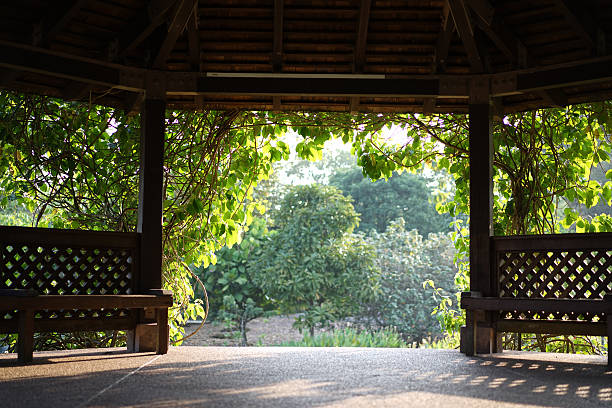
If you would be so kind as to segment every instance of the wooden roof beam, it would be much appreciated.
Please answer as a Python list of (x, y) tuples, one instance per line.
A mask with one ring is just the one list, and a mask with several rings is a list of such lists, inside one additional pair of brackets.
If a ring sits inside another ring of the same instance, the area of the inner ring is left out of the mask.
[[(212, 74), (205, 76), (191, 72), (172, 72), (160, 73), (168, 84), (167, 92), (171, 95), (204, 95), (208, 94), (227, 95), (261, 95), (280, 96), (284, 95), (366, 97), (441, 97), (463, 98), (469, 96), (467, 83), (470, 78), (480, 78), (485, 81), (491, 80), (492, 97), (591, 84), (612, 82), (612, 57), (585, 60), (577, 64), (556, 66), (536, 71), (527, 70), (481, 76), (457, 75), (434, 77), (425, 76), (401, 77), (378, 75), (367, 76), (359, 75), (312, 75), (254, 74), (250, 75)], [(126, 68), (116, 64), (77, 57), (71, 57), (54, 51), (0, 40), (0, 67), (23, 72), (30, 72), (77, 81), (105, 88), (114, 88), (134, 92), (142, 92), (146, 89), (145, 78), (153, 71), (136, 68)]]
[(196, 5), (194, 8), (194, 12), (191, 16), (187, 24), (188, 41), (189, 57), (190, 63), (193, 70), (199, 72), (200, 70), (201, 57), (200, 52), (200, 44), (198, 24), (198, 6), (196, 0)]
[(438, 38), (435, 51), (432, 73), (445, 72), (449, 48), (454, 31), (455, 26), (452, 23), (450, 14), (448, 1), (446, 1), (443, 8), (441, 29)]
[(476, 17), (476, 23), (479, 27), (491, 40), (502, 53), (506, 56), (513, 66), (517, 67), (524, 68), (530, 65), (527, 60), (527, 51), (525, 46), (517, 36), (510, 30), (507, 27), (499, 16), (495, 14), (495, 10), (488, 0), (466, 0), (469, 7), (473, 10)]
[(273, 44), (272, 63), (274, 72), (282, 72), (282, 62), (284, 25), (284, 0), (274, 0), (274, 18), (273, 25), (274, 29), (273, 36)]
[[(353, 73), (363, 73), (365, 62), (365, 58), (367, 42), (368, 27), (369, 23), (372, 0), (361, 0), (360, 4), (357, 37), (354, 50), (353, 59)], [(353, 113), (358, 111), (360, 101), (358, 97), (351, 97), (349, 101), (349, 112)]]
[(125, 31), (123, 31), (115, 41), (109, 45), (109, 48), (113, 47), (117, 50), (110, 53), (114, 56), (110, 59), (120, 58), (124, 56), (140, 44), (158, 27), (165, 21), (167, 13), (178, 0), (152, 0), (146, 9), (139, 13), (137, 18), (128, 25)]
[(181, 0), (176, 9), (172, 17), (168, 28), (168, 32), (161, 44), (158, 52), (152, 64), (153, 68), (161, 69), (164, 68), (168, 57), (175, 45), (178, 38), (183, 32), (189, 20), (194, 13), (197, 5), (197, 0)]
[(353, 58), (353, 73), (362, 73), (365, 63), (365, 56), (367, 41), (368, 27), (369, 23), (372, 0), (361, 0), (360, 6), (358, 27), (357, 36)]
[[(33, 46), (48, 46), (58, 33), (64, 29), (67, 25), (87, 2), (89, 0), (80, 0), (76, 1), (63, 2), (58, 5), (57, 2), (53, 2), (48, 14), (38, 25), (34, 27), (32, 42)], [(67, 7), (62, 7), (63, 5)]]
[(597, 28), (592, 18), (589, 18), (582, 8), (584, 7), (581, 3), (580, 9), (570, 2), (566, 0), (554, 0), (555, 4), (560, 12), (562, 13), (566, 20), (581, 38), (586, 46), (591, 50), (595, 50), (597, 47), (597, 42), (596, 38), (597, 34)]
[(483, 61), (478, 50), (478, 47), (475, 39), (470, 17), (466, 8), (463, 0), (448, 0), (451, 15), (452, 15), (458, 33), (462, 41), (473, 73), (482, 73), (484, 69)]

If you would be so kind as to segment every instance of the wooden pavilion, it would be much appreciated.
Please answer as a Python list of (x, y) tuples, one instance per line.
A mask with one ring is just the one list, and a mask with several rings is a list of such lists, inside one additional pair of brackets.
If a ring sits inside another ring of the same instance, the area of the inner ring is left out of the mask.
[[(138, 233), (124, 240), (145, 256), (130, 259), (136, 280), (128, 285), (138, 294), (161, 286), (161, 206), (165, 109), (219, 109), (469, 113), (470, 132), (470, 232), (471, 294), (466, 294), (463, 305), (468, 309), (468, 326), (462, 333), (462, 350), (467, 353), (496, 350), (497, 331), (610, 334), (612, 308), (603, 297), (612, 291), (612, 236), (605, 234), (514, 237), (492, 237), (492, 156), (491, 115), (612, 98), (612, 0), (494, 0), (150, 0), (25, 0), (0, 4), (0, 88), (54, 96), (68, 100), (85, 100), (142, 113), (141, 173)], [(51, 248), (78, 247), (88, 232), (51, 231), (43, 238)], [(2, 230), (3, 254), (0, 285), (7, 285), (6, 245), (20, 233), (19, 247), (29, 240), (36, 246), (38, 232)], [(38, 316), (35, 326), (80, 329), (91, 326), (73, 317), (63, 322)], [(147, 321), (142, 313), (117, 326), (124, 327)], [(101, 317), (88, 315), (84, 320), (93, 321)], [(15, 329), (17, 323), (3, 325)]]

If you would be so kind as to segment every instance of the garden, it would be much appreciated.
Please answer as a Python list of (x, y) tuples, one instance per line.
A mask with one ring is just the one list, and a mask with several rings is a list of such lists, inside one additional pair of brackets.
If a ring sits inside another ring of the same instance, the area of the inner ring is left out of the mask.
[[(167, 110), (163, 215), (164, 285), (175, 293), (175, 304), (171, 312), (171, 336), (176, 346), (198, 326), (187, 323), (207, 319), (201, 331), (215, 332), (215, 338), (228, 345), (346, 345), (410, 347), (457, 347), (457, 331), (465, 319), (458, 305), (458, 293), (468, 288), (468, 210), (467, 119), (465, 115), (306, 113), (231, 111), (180, 112)], [(134, 232), (138, 194), (139, 120), (121, 111), (95, 105), (64, 102), (51, 98), (2, 92), (0, 98), (2, 224)], [(496, 118), (494, 132), (495, 150), (494, 229), (496, 235), (612, 231), (610, 154), (612, 150), (610, 102), (514, 114)], [(534, 335), (505, 336), (505, 348), (603, 353), (606, 346), (600, 338)], [(122, 345), (124, 332), (74, 334), (37, 334), (36, 347), (42, 349)], [(288, 338), (281, 339), (255, 328), (282, 319)], [(4, 350), (15, 349), (14, 335), (2, 338)]]

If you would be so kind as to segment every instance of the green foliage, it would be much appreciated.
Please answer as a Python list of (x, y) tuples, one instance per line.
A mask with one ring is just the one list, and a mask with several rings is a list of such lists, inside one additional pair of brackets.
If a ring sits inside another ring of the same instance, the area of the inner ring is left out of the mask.
[(449, 225), (453, 219), (447, 215), (441, 215), (436, 211), (434, 201), (424, 179), (416, 175), (408, 173), (394, 173), (388, 180), (378, 180), (374, 182), (364, 177), (361, 169), (356, 168), (335, 174), (330, 177), (330, 184), (337, 187), (345, 193), (353, 198), (355, 210), (360, 214), (361, 221), (359, 227), (359, 231), (367, 231), (374, 229), (380, 233), (384, 232), (391, 221), (401, 217), (406, 221), (406, 230), (417, 229), (425, 238), (429, 233), (438, 232), (450, 232)]
[(255, 219), (249, 228), (240, 244), (236, 245), (231, 248), (225, 247), (219, 250), (216, 255), (217, 261), (215, 265), (210, 265), (206, 268), (194, 268), (197, 274), (206, 286), (210, 307), (210, 319), (224, 320), (231, 328), (239, 328), (243, 345), (247, 345), (246, 325), (250, 321), (262, 315), (273, 306), (271, 302), (254, 282), (254, 278), (257, 273), (253, 266), (253, 259), (259, 256), (267, 231), (264, 219)]
[[(5, 176), (0, 181), (3, 197), (12, 197), (34, 215), (34, 225), (65, 228), (125, 231), (135, 231), (137, 218), (139, 150), (140, 129), (138, 120), (119, 111), (99, 106), (64, 102), (49, 98), (0, 92), (0, 170)], [(166, 112), (166, 142), (164, 155), (163, 250), (164, 286), (173, 290), (176, 303), (172, 311), (171, 334), (173, 338), (180, 337), (181, 325), (186, 319), (204, 315), (202, 305), (194, 302), (188, 265), (207, 265), (215, 261), (215, 251), (224, 246), (233, 246), (240, 238), (240, 231), (252, 221), (252, 214), (259, 205), (249, 200), (254, 186), (271, 173), (271, 162), (288, 157), (288, 146), (274, 140), (286, 130), (286, 124), (272, 124), (266, 115), (249, 112), (209, 112), (200, 113)]]
[[(448, 299), (455, 291), (454, 277), (457, 270), (453, 264), (454, 249), (450, 237), (446, 234), (430, 234), (428, 239), (424, 239), (416, 230), (406, 231), (404, 220), (400, 218), (392, 223), (383, 234), (374, 232), (366, 241), (376, 249), (376, 265), (381, 271), (381, 295), (376, 299), (366, 304), (360, 317), (364, 323), (379, 327), (394, 327), (406, 341), (419, 343), (426, 337), (437, 337), (441, 336), (440, 323), (444, 324), (444, 313), (436, 316), (432, 312), (438, 305), (441, 298)], [(426, 283), (434, 284), (438, 287), (435, 292)]]
[(341, 330), (335, 330), (330, 333), (322, 333), (315, 336), (305, 334), (301, 341), (289, 341), (281, 343), (279, 346), (290, 347), (366, 347), (389, 348), (406, 348), (408, 346), (397, 332), (391, 329), (381, 329), (374, 331), (370, 331), (358, 330), (350, 328), (345, 328)]
[(349, 234), (357, 223), (358, 219), (349, 199), (343, 196), (340, 191), (332, 187), (313, 184), (309, 186), (297, 186), (290, 189), (283, 200), (280, 209), (274, 216), (276, 232), (270, 236), (256, 265), (259, 271), (257, 281), (266, 294), (279, 302), (286, 310), (303, 312), (296, 321), (296, 326), (309, 329), (312, 334), (315, 327), (328, 325), (331, 321), (355, 312), (360, 304), (374, 298), (377, 288), (378, 273), (373, 264), (373, 250), (361, 237)]

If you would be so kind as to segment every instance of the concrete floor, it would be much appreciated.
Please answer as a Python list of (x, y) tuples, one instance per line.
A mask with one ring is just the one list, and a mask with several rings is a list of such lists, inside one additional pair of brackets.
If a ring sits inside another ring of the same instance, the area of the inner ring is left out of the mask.
[(470, 407), (612, 407), (612, 371), (607, 371), (604, 357), (530, 353), (510, 353), (470, 358), (452, 350), (336, 348), (256, 348), (183, 347), (170, 349), (168, 355), (158, 356), (152, 353), (130, 354), (120, 349), (35, 353), (33, 364), (19, 366), (14, 355), (0, 355), (0, 407), (16, 407), (327, 407)]

